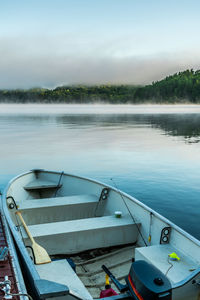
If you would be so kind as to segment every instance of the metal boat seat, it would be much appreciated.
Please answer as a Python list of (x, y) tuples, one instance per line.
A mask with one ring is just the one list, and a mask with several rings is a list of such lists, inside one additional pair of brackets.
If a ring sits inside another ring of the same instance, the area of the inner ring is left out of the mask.
[[(96, 248), (100, 248), (137, 242), (139, 224), (134, 224), (132, 218), (129, 216), (124, 216), (121, 218), (115, 218), (115, 216), (105, 216), (103, 217), (99, 217), (68, 221), (50, 223), (44, 224), (32, 225), (28, 227), (33, 237), (40, 245), (46, 249), (49, 254), (77, 253), (83, 251)], [(24, 231), (24, 238), (28, 243), (28, 238)]]
[(18, 208), (22, 211), (23, 217), (27, 225), (40, 224), (52, 222), (56, 222), (77, 219), (87, 218), (94, 217), (96, 206), (98, 202), (98, 196), (91, 194), (83, 194), (79, 195), (51, 198), (35, 199), (23, 201)]
[(38, 179), (29, 183), (25, 186), (24, 187), (25, 190), (28, 191), (42, 190), (49, 189), (56, 189), (61, 187), (62, 186), (61, 184), (57, 184), (56, 182), (40, 180)]

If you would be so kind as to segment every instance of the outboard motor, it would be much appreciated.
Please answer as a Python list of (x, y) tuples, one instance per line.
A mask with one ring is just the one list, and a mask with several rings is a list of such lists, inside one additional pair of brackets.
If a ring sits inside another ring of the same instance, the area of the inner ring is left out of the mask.
[(126, 278), (126, 285), (121, 284), (107, 268), (103, 265), (102, 267), (103, 269), (121, 293), (125, 292), (129, 295), (131, 299), (138, 300), (172, 300), (172, 287), (170, 282), (168, 279), (161, 271), (151, 264), (145, 261), (139, 260), (140, 261), (133, 262), (131, 266), (130, 272)]
[(145, 261), (140, 260), (133, 262), (129, 274), (126, 279), (127, 286), (130, 293), (133, 299), (142, 300), (155, 300), (159, 299), (164, 300), (172, 300), (172, 289), (171, 284), (167, 277), (159, 270), (154, 266), (150, 264)]

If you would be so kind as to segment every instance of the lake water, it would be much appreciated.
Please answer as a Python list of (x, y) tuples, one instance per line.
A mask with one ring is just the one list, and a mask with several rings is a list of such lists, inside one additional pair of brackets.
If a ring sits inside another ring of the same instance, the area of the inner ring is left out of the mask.
[(120, 189), (134, 196), (171, 220), (200, 240), (199, 222), (200, 218), (200, 106), (144, 106), (78, 105), (4, 105), (0, 104), (0, 189), (4, 188), (9, 179), (22, 172), (35, 168), (63, 171), (89, 177), (115, 185)]

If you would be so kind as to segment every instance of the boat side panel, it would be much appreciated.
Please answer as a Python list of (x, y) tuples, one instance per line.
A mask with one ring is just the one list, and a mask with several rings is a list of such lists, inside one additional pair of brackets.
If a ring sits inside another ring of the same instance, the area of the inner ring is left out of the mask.
[(189, 281), (185, 284), (184, 285), (180, 285), (180, 287), (172, 289), (172, 299), (179, 300), (188, 300), (190, 299), (195, 300), (199, 300), (200, 298), (200, 286), (196, 283), (194, 282), (199, 282), (200, 278), (200, 274), (199, 274), (193, 278), (193, 279)]
[[(19, 205), (28, 198), (30, 198), (30, 194), (23, 188), (31, 181), (34, 180), (35, 177), (33, 173), (29, 173), (25, 175), (20, 177), (19, 177), (10, 184), (6, 192), (6, 197), (12, 196), (14, 199), (17, 205)], [(11, 200), (7, 202), (12, 202)]]
[[(126, 215), (132, 215), (133, 222), (142, 223), (141, 228), (139, 232), (138, 239), (138, 245), (144, 246), (144, 240), (147, 245), (154, 245), (159, 244), (161, 232), (164, 227), (168, 226), (168, 224), (162, 220), (161, 220), (147, 210), (142, 207), (135, 202), (130, 198), (119, 193), (115, 191), (111, 191), (108, 199), (105, 206), (105, 214), (109, 214), (114, 215), (115, 211), (122, 211), (122, 218)], [(151, 234), (151, 241), (149, 241), (149, 237)]]
[(186, 234), (182, 229), (176, 230), (176, 226), (173, 226), (170, 221), (167, 222), (163, 221), (168, 219), (162, 219), (154, 212), (150, 210), (146, 209), (133, 200), (132, 198), (112, 190), (106, 203), (105, 210), (105, 214), (114, 214), (116, 210), (122, 211), (122, 216), (129, 214), (133, 216), (133, 221), (141, 223), (141, 226), (138, 237), (138, 245), (142, 246), (146, 243), (147, 246), (156, 245), (160, 245), (161, 234), (162, 230), (166, 227), (171, 227), (171, 233), (169, 237), (169, 243), (174, 249), (178, 249), (186, 255), (192, 258), (191, 259), (196, 261), (197, 265), (200, 265), (200, 253), (199, 249), (200, 247), (200, 243), (192, 239), (189, 234)]
[(187, 255), (188, 255), (194, 259), (192, 260), (195, 260), (198, 266), (199, 265), (200, 267), (200, 246), (196, 244), (196, 243), (189, 239), (179, 232), (173, 229), (172, 229), (170, 241), (171, 245), (179, 249), (184, 253)]
[(58, 183), (60, 182), (61, 186), (56, 193), (56, 196), (59, 197), (66, 196), (70, 196), (82, 194), (95, 194), (100, 196), (102, 190), (105, 186), (105, 185), (95, 182), (76, 176), (74, 176), (66, 174), (61, 175), (61, 173), (60, 173), (43, 172), (39, 173), (39, 178), (42, 180), (47, 180), (52, 181)]

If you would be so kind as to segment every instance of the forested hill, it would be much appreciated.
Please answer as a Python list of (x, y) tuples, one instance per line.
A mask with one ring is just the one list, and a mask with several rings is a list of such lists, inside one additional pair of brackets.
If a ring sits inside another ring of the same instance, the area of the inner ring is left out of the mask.
[(160, 81), (154, 82), (150, 85), (143, 86), (121, 85), (110, 85), (88, 86), (81, 85), (79, 86), (64, 86), (53, 89), (47, 89), (37, 88), (26, 90), (0, 90), (0, 102), (4, 102), (27, 103), (32, 102), (34, 103), (38, 102), (45, 103), (81, 103), (106, 102), (114, 104), (123, 103), (182, 103), (186, 102), (195, 103), (200, 103), (200, 71), (186, 70), (186, 71), (177, 73)]

